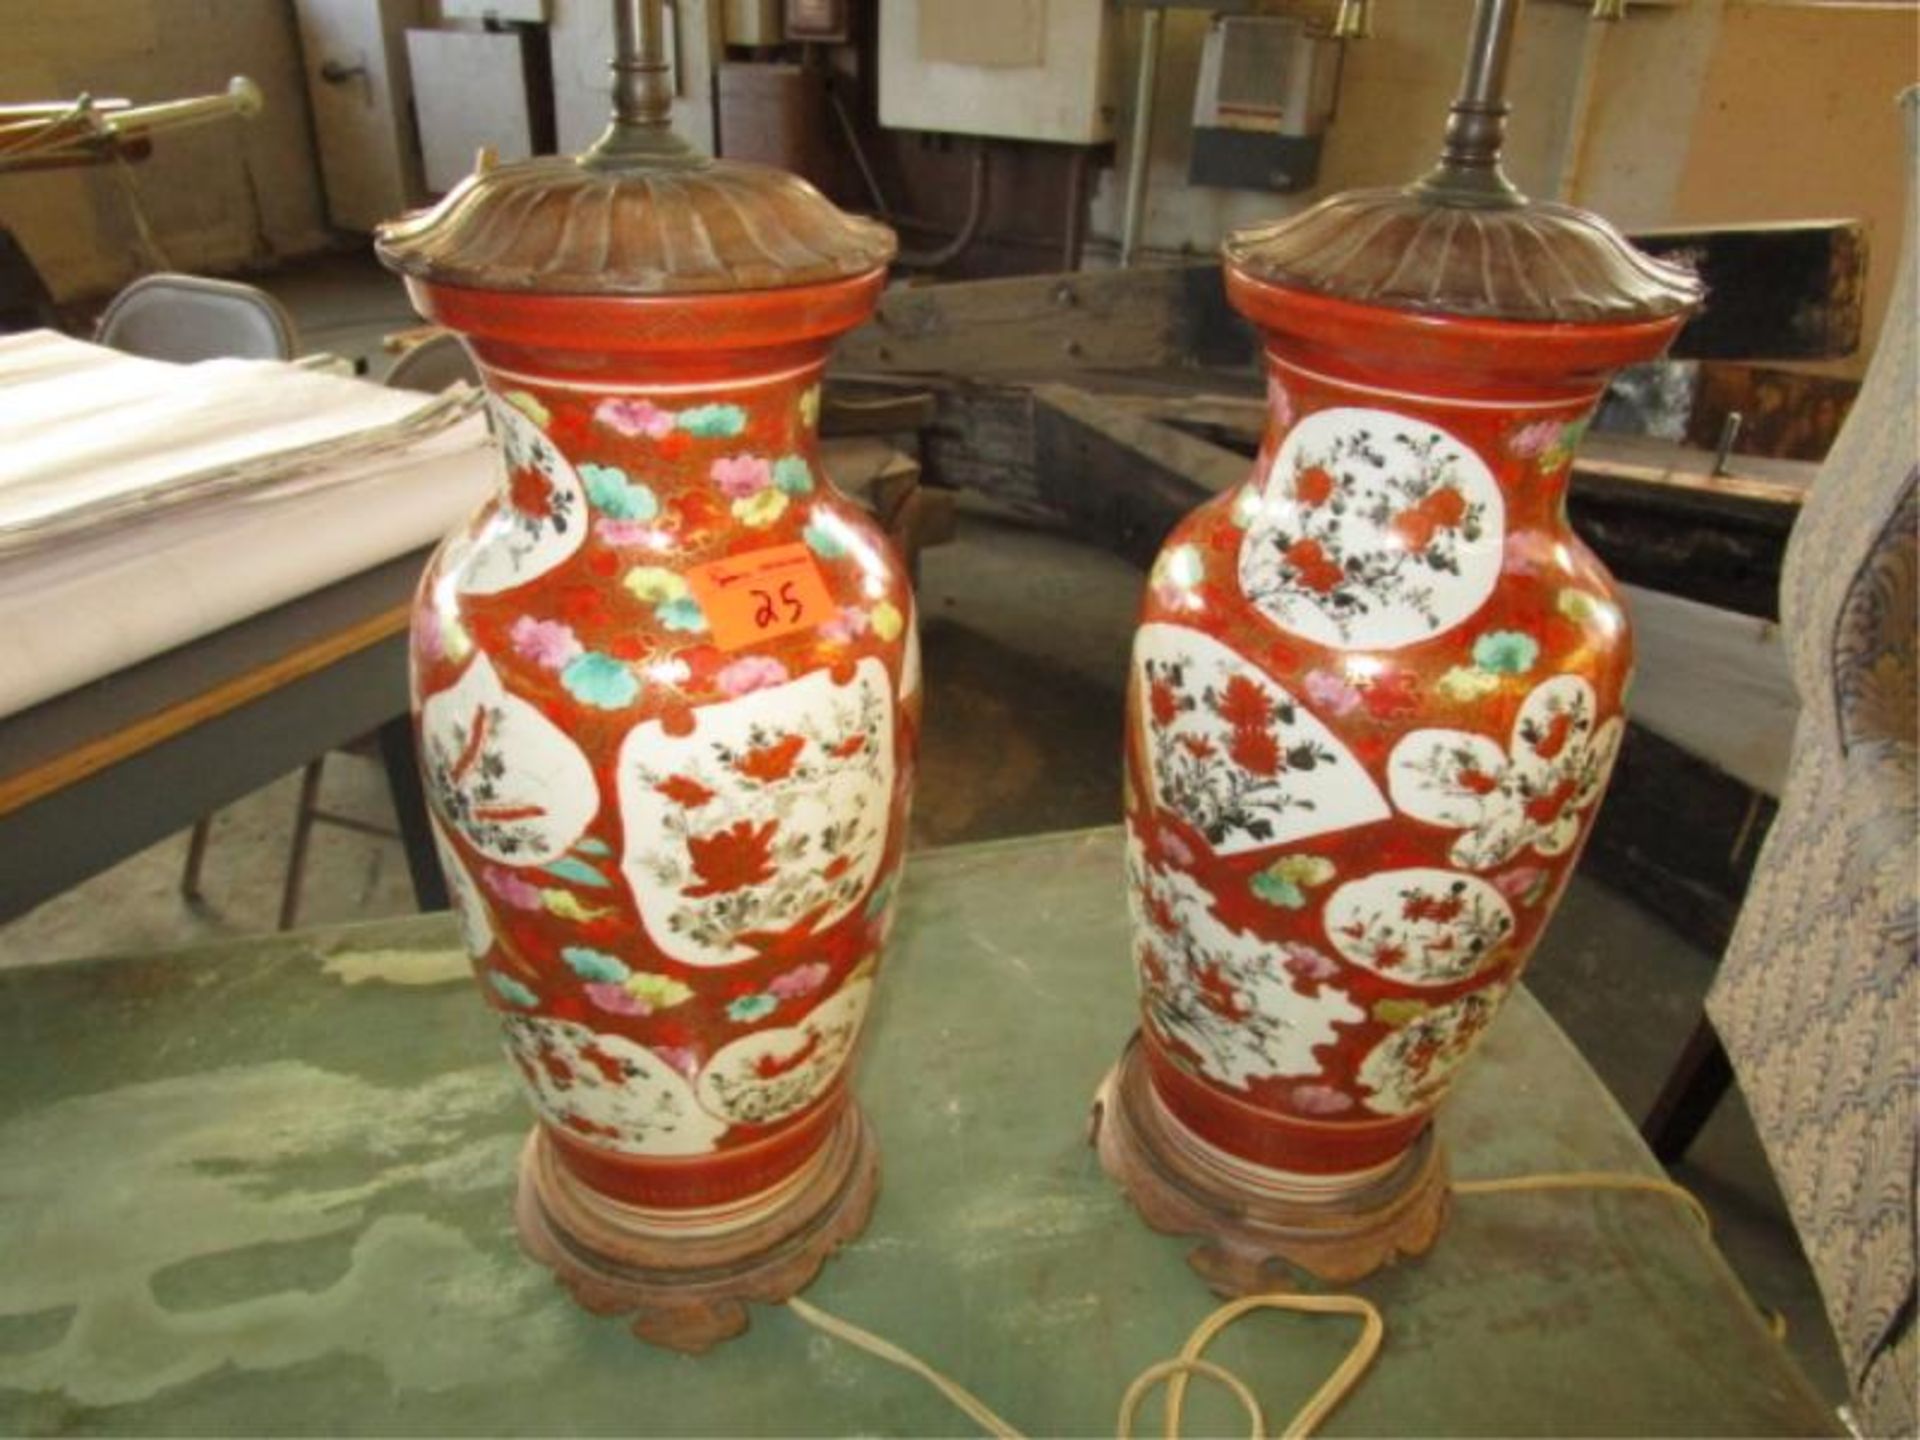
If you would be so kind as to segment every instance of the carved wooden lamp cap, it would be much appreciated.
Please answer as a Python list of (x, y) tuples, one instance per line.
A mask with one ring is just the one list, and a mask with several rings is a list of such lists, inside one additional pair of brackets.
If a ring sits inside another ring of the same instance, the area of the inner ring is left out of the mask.
[(883, 224), (842, 211), (806, 181), (768, 166), (706, 158), (672, 133), (659, 0), (616, 0), (615, 111), (607, 132), (579, 157), (543, 157), (502, 165), (482, 165), (434, 207), (383, 225), (376, 233), (376, 250), (388, 267), (431, 283), (487, 290), (576, 295), (651, 296), (780, 289), (846, 279), (885, 267), (898, 248), (893, 232)]
[(1337, 195), (1296, 216), (1235, 231), (1222, 246), (1227, 264), (1252, 279), (1365, 304), (1432, 314), (1524, 322), (1618, 324), (1669, 317), (1698, 307), (1704, 290), (1692, 272), (1645, 255), (1603, 218), (1576, 207), (1529, 200), (1507, 180), (1499, 164), (1508, 106), (1504, 98), (1505, 74), (1519, 0), (1478, 0), (1462, 93), (1450, 110), (1440, 164), (1424, 178), (1408, 187), (1361, 190)]

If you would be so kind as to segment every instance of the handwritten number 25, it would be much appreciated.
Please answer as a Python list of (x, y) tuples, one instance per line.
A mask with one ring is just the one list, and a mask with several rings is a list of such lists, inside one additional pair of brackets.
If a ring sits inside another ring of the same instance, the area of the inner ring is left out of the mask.
[(786, 622), (790, 624), (800, 621), (805, 606), (795, 592), (794, 582), (788, 581), (780, 586), (777, 594), (767, 589), (754, 588), (751, 593), (756, 605), (754, 619), (757, 628), (764, 629), (780, 620), (783, 609)]

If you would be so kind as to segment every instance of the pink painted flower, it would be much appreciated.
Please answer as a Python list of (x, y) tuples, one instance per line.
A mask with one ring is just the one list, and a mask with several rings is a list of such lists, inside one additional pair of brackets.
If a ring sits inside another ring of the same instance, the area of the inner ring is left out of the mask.
[(623, 984), (602, 982), (585, 985), (585, 992), (592, 1003), (602, 1009), (615, 1014), (644, 1017), (652, 1013), (653, 1007), (631, 993)]
[(1527, 531), (1510, 535), (1504, 545), (1504, 569), (1511, 575), (1534, 577), (1540, 576), (1553, 561), (1551, 540), (1543, 532)]
[(1291, 398), (1285, 386), (1275, 377), (1269, 376), (1267, 384), (1268, 403), (1273, 427), (1276, 433), (1291, 428), (1295, 417)]
[(438, 618), (431, 607), (423, 605), (414, 609), (412, 623), (415, 649), (423, 660), (438, 661), (446, 658), (446, 649)]
[(1547, 873), (1542, 867), (1523, 865), (1503, 872), (1492, 877), (1492, 884), (1508, 899), (1524, 903), (1546, 877)]
[(664, 551), (672, 548), (674, 538), (671, 531), (658, 524), (631, 520), (599, 519), (594, 526), (595, 535), (604, 543), (615, 548), (643, 548), (655, 551)]
[(1191, 867), (1198, 858), (1189, 845), (1175, 832), (1168, 830), (1161, 836), (1160, 847), (1171, 861), (1182, 867)]
[(821, 625), (818, 633), (823, 639), (836, 643), (850, 643), (871, 629), (867, 611), (852, 607), (846, 607), (841, 609), (835, 617)]
[(643, 399), (607, 399), (600, 402), (594, 413), (595, 421), (624, 436), (660, 439), (671, 433), (675, 427), (675, 415)]
[(772, 482), (772, 467), (765, 458), (751, 455), (737, 455), (715, 459), (709, 474), (720, 491), (733, 501), (747, 499), (766, 489)]
[(778, 660), (763, 656), (745, 656), (723, 667), (715, 677), (715, 685), (724, 694), (734, 697), (785, 683), (790, 677), (786, 666)]
[(1310, 1115), (1327, 1115), (1338, 1114), (1353, 1108), (1354, 1102), (1350, 1096), (1332, 1086), (1321, 1084), (1307, 1084), (1294, 1087), (1290, 1094), (1291, 1101), (1295, 1109)]
[(830, 976), (830, 968), (825, 962), (813, 962), (798, 967), (774, 978), (766, 986), (767, 992), (781, 999), (795, 999), (803, 997), (820, 988)]
[(522, 910), (537, 911), (543, 908), (543, 897), (540, 889), (507, 870), (489, 865), (483, 872), (483, 880), (487, 889), (507, 904)]
[(1559, 438), (1562, 427), (1559, 421), (1544, 420), (1534, 422), (1521, 428), (1509, 438), (1508, 447), (1510, 453), (1523, 458), (1535, 458), (1543, 454), (1555, 445)]
[(510, 640), (516, 653), (549, 669), (560, 670), (583, 653), (583, 647), (571, 628), (562, 622), (544, 621), (523, 615), (515, 621), (510, 631)]
[(1334, 960), (1313, 947), (1299, 943), (1289, 942), (1281, 945), (1280, 951), (1284, 968), (1296, 978), (1313, 981), (1331, 979), (1339, 973), (1339, 966)]
[(690, 1081), (696, 1077), (700, 1068), (699, 1054), (692, 1048), (685, 1046), (655, 1046), (652, 1053)]
[(1315, 669), (1306, 675), (1304, 683), (1306, 694), (1316, 707), (1338, 716), (1345, 716), (1359, 706), (1362, 700), (1359, 690), (1338, 673), (1327, 669)]

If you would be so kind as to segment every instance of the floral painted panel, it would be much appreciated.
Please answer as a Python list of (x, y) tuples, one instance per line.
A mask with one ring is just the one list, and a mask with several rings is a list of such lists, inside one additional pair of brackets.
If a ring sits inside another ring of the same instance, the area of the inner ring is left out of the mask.
[(854, 980), (796, 1024), (754, 1032), (725, 1045), (701, 1071), (698, 1082), (700, 1100), (710, 1113), (736, 1125), (770, 1125), (807, 1107), (820, 1097), (848, 1061), (872, 994), (870, 980)]
[(1401, 1115), (1425, 1109), (1439, 1100), (1451, 1077), (1496, 1014), (1505, 986), (1480, 989), (1443, 1005), (1421, 1009), (1372, 1048), (1358, 1066), (1357, 1081), (1370, 1092), (1368, 1105), (1382, 1115)]
[(574, 467), (536, 423), (541, 407), (531, 396), (489, 396), (488, 406), (506, 470), (506, 484), (473, 531), (443, 565), (461, 591), (473, 594), (494, 594), (523, 585), (558, 566), (580, 547), (587, 529), (586, 499), (581, 481)]
[(537, 1110), (546, 1121), (584, 1140), (627, 1154), (659, 1156), (699, 1155), (712, 1151), (727, 1124), (701, 1109), (687, 1080), (653, 1051), (620, 1036), (598, 1032), (572, 1021), (514, 1014), (504, 1019), (508, 1053), (523, 1077)]
[(1501, 953), (1501, 945), (1514, 932), (1515, 918), (1507, 901), (1495, 887), (1476, 877), (1433, 868), (1407, 868), (1376, 873), (1340, 886), (1328, 899), (1324, 922), (1329, 941), (1344, 959), (1376, 974), (1411, 985), (1447, 985), (1473, 976)]
[(1340, 406), (1313, 414), (1295, 425), (1280, 445), (1239, 552), (1239, 580), (1246, 595), (1268, 620), (1293, 635), (1334, 648), (1391, 650), (1431, 638), (1468, 619), (1487, 601), (1501, 572), (1505, 516), (1502, 496), (1489, 468), (1471, 448), (1430, 423), (1382, 410)]
[(1210, 635), (1181, 626), (1149, 623), (1138, 631), (1133, 657), (1145, 700), (1149, 763), (1156, 797), (1202, 834), (1218, 854), (1232, 854), (1378, 821), (1391, 813), (1379, 789), (1340, 739), (1284, 688)]
[(590, 765), (575, 743), (538, 709), (508, 692), (487, 656), (477, 654), (452, 686), (425, 697), (420, 708), (421, 761), (431, 806), (437, 817), (487, 858), (518, 866), (541, 864), (558, 859), (582, 835), (598, 809), (598, 788)]
[(1522, 704), (1507, 747), (1473, 732), (1442, 729), (1414, 730), (1396, 745), (1389, 760), (1389, 786), (1396, 807), (1421, 822), (1462, 830), (1450, 849), (1452, 862), (1475, 871), (1493, 868), (1529, 848), (1545, 857), (1568, 852), (1581, 832), (1583, 816), (1601, 794), (1622, 740), (1623, 722), (1617, 715), (1597, 725), (1594, 687), (1577, 675), (1559, 675), (1534, 687)]
[(1336, 967), (1329, 958), (1305, 945), (1279, 945), (1230, 931), (1212, 917), (1210, 894), (1183, 870), (1150, 868), (1139, 840), (1130, 834), (1129, 864), (1137, 959), (1146, 1017), (1162, 1038), (1189, 1051), (1204, 1074), (1242, 1091), (1254, 1078), (1315, 1076), (1322, 1068), (1314, 1050), (1337, 1039), (1335, 1025), (1362, 1023), (1366, 1013), (1325, 976)]
[(650, 937), (668, 956), (690, 965), (715, 966), (746, 961), (791, 930), (820, 930), (846, 915), (867, 891), (885, 852), (895, 773), (893, 704), (885, 665), (871, 656), (860, 661), (845, 686), (823, 670), (696, 710), (688, 733), (675, 733), (659, 720), (636, 725), (622, 744), (616, 773), (627, 847), (622, 865)]

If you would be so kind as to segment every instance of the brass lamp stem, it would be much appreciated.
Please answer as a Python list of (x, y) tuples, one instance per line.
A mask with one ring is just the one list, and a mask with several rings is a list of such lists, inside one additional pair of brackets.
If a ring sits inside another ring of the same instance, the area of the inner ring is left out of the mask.
[(613, 111), (609, 127), (581, 158), (581, 163), (595, 170), (626, 170), (642, 168), (693, 168), (709, 162), (671, 131), (672, 90), (666, 57), (664, 0), (612, 0), (616, 53), (611, 63)]
[(1521, 0), (1476, 0), (1461, 91), (1448, 112), (1440, 163), (1414, 187), (1415, 192), (1436, 203), (1475, 208), (1512, 208), (1525, 204), (1525, 198), (1504, 175), (1500, 163), (1509, 107), (1505, 97), (1509, 60)]

